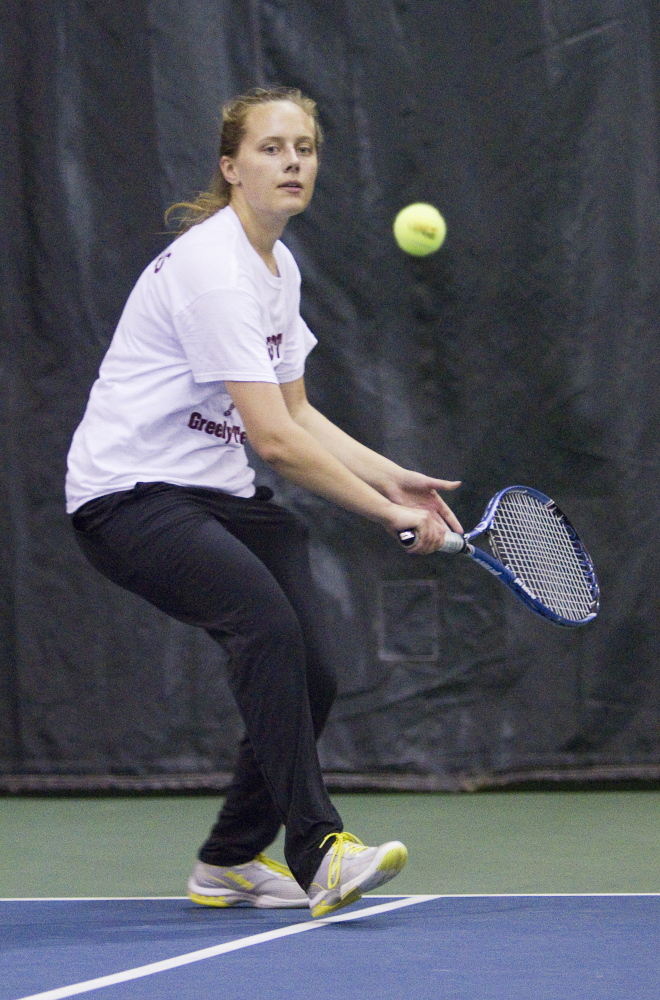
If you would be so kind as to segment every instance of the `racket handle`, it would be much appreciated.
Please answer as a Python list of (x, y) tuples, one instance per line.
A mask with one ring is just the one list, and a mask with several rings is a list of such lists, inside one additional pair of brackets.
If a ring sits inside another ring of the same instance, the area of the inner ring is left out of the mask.
[[(454, 554), (462, 552), (466, 548), (466, 543), (462, 535), (451, 531), (447, 530), (440, 551), (450, 554)], [(401, 545), (408, 548), (414, 545), (417, 540), (417, 534), (415, 529), (406, 529), (398, 532), (398, 538)]]
[(461, 534), (451, 531), (446, 531), (444, 539), (440, 551), (450, 554), (456, 554), (464, 551), (466, 547), (466, 542), (464, 538)]
[(398, 539), (401, 545), (407, 548), (412, 547), (417, 540), (417, 534), (415, 529), (406, 529), (398, 532)]

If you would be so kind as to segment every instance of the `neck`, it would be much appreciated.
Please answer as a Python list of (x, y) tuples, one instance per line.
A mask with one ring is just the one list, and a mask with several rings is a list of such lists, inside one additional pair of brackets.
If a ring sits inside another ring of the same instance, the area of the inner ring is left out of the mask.
[(274, 244), (280, 237), (288, 220), (283, 220), (279, 217), (257, 214), (240, 196), (240, 191), (235, 191), (229, 204), (236, 213), (251, 244), (273, 274), (277, 275), (278, 271), (273, 252)]

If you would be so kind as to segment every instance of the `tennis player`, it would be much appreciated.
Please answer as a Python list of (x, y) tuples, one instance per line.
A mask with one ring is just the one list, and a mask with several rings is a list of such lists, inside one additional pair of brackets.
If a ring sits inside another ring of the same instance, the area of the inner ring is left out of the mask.
[[(314, 917), (330, 913), (393, 877), (405, 865), (407, 850), (398, 840), (369, 848), (347, 832), (324, 787), (316, 746), (336, 692), (336, 679), (327, 660), (317, 614), (319, 599), (310, 576), (305, 528), (293, 514), (272, 502), (269, 488), (256, 486), (244, 446), (247, 441), (270, 467), (292, 482), (381, 525), (396, 539), (397, 531), (414, 527), (418, 540), (412, 551), (422, 555), (439, 549), (447, 526), (458, 532), (461, 525), (437, 492), (459, 485), (408, 471), (356, 442), (312, 407), (305, 394), (304, 360), (317, 341), (299, 314), (300, 274), (291, 253), (279, 239), (289, 218), (303, 211), (311, 199), (317, 174), (321, 134), (315, 103), (293, 89), (255, 90), (230, 102), (224, 107), (219, 168), (210, 191), (183, 205), (182, 234), (144, 271), (129, 297), (70, 448), (66, 486), (68, 510), (82, 551), (101, 573), (179, 620), (205, 629), (228, 652), (229, 681), (246, 728), (234, 777), (215, 825), (201, 849), (187, 888), (192, 900), (211, 906), (310, 907)], [(283, 823), (286, 868), (263, 855)]]

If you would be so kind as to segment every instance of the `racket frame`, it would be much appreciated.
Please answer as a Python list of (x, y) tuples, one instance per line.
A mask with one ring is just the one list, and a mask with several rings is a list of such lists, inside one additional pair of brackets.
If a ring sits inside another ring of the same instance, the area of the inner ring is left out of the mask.
[[(535, 489), (523, 486), (510, 486), (498, 492), (489, 502), (483, 516), (475, 528), (462, 536), (464, 545), (461, 550), (489, 572), (497, 577), (507, 586), (533, 611), (557, 625), (564, 627), (572, 627), (585, 624), (595, 618), (599, 609), (599, 588), (594, 568), (588, 553), (571, 523), (552, 499)], [(539, 600), (511, 570), (495, 557), (472, 543), (473, 539), (489, 531), (502, 497), (511, 492), (522, 492), (537, 500), (558, 516), (566, 528), (573, 548), (580, 563), (592, 594), (592, 603), (593, 609), (590, 614), (577, 620), (567, 618), (554, 612)]]

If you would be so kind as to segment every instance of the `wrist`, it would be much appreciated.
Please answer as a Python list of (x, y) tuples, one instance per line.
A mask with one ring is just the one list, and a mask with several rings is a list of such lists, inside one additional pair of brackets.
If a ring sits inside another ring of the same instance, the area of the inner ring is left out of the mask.
[(398, 530), (398, 522), (401, 518), (397, 516), (400, 510), (397, 504), (382, 496), (382, 503), (378, 504), (378, 509), (374, 512), (373, 519), (387, 530)]
[(399, 479), (395, 473), (397, 466), (391, 470), (383, 471), (379, 476), (372, 480), (372, 484), (376, 490), (389, 500), (391, 503), (396, 504), (398, 500), (400, 492), (400, 486)]

